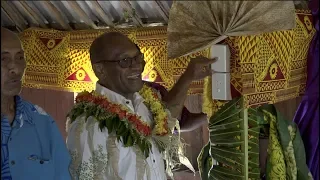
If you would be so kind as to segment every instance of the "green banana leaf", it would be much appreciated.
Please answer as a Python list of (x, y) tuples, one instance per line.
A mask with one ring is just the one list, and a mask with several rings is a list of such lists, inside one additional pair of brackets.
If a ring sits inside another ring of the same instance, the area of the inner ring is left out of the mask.
[(198, 158), (198, 164), (200, 175), (203, 180), (256, 180), (260, 179), (259, 155), (259, 135), (264, 134), (269, 136), (268, 157), (266, 169), (267, 180), (279, 179), (298, 180), (313, 180), (306, 164), (305, 150), (303, 144), (298, 128), (294, 123), (283, 118), (281, 114), (277, 111), (273, 105), (266, 105), (256, 108), (251, 108), (245, 109), (243, 106), (243, 98), (237, 98), (227, 103), (213, 116), (210, 119), (209, 125), (210, 139), (208, 143), (202, 150)]
[(206, 146), (202, 150), (198, 158), (198, 163), (201, 179), (206, 180), (245, 180), (252, 179), (250, 180), (260, 179), (259, 156), (259, 136), (261, 127), (259, 122), (263, 122), (263, 119), (259, 118), (259, 112), (253, 108), (245, 109), (243, 106), (243, 97), (234, 99), (226, 104), (216, 113), (210, 118), (209, 123), (210, 140)]

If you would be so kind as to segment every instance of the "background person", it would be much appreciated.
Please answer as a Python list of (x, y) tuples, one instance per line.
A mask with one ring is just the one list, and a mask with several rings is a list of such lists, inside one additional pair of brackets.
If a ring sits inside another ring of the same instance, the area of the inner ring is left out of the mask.
[(26, 62), (22, 45), (17, 35), (7, 29), (1, 28), (1, 180), (8, 180), (70, 180), (70, 175), (68, 169), (71, 159), (67, 149), (65, 143), (55, 122), (43, 109), (24, 100), (19, 96), (22, 86), (22, 80), (26, 67)]

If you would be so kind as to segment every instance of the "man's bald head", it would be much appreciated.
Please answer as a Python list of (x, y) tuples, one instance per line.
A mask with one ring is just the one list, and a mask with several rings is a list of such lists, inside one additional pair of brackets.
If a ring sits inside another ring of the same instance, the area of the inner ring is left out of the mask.
[(1, 95), (4, 96), (9, 96), (9, 97), (17, 95), (20, 93), (22, 84), (22, 79), (26, 66), (26, 62), (24, 56), (24, 52), (22, 47), (21, 42), (17, 34), (7, 29), (1, 27)]
[(1, 37), (3, 37), (3, 34), (7, 33), (6, 34), (6, 35), (9, 34), (16, 34), (14, 32), (9, 30), (9, 29), (2, 27), (1, 28)]
[(111, 90), (126, 97), (128, 94), (132, 94), (138, 91), (142, 88), (142, 81), (141, 74), (143, 70), (144, 64), (143, 54), (141, 53), (139, 48), (126, 36), (120, 33), (116, 32), (110, 32), (102, 35), (95, 39), (90, 48), (90, 56), (93, 69), (95, 73), (99, 80), (98, 83)]
[(5, 28), (1, 27), (1, 44), (4, 43), (8, 42), (9, 41), (13, 41), (21, 45), (21, 42), (17, 34)]
[(90, 57), (92, 64), (93, 64), (99, 61), (110, 60), (116, 60), (119, 56), (125, 52), (125, 49), (131, 46), (136, 46), (127, 36), (121, 33), (117, 32), (108, 32), (110, 33), (105, 33), (103, 34), (93, 41), (90, 48)]

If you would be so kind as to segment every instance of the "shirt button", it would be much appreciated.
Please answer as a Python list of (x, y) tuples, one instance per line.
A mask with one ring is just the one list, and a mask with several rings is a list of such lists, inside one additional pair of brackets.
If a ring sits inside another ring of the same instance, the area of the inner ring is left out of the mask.
[(41, 159), (40, 164), (43, 164), (45, 162), (42, 160)]
[(153, 159), (154, 164), (155, 162), (155, 160)]
[(9, 138), (9, 141), (12, 141), (12, 138)]
[(15, 161), (11, 161), (11, 165), (15, 165)]

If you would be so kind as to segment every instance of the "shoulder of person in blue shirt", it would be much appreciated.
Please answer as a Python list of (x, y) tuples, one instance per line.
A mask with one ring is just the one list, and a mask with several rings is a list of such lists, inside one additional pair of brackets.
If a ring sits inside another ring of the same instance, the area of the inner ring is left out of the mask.
[[(2, 179), (6, 179), (25, 180), (25, 179), (40, 180), (44, 179), (49, 180), (67, 180), (71, 179), (69, 171), (69, 167), (71, 159), (62, 136), (53, 118), (49, 115), (40, 107), (24, 100), (20, 97), (16, 95), (16, 115), (12, 127), (5, 125), (5, 117), (2, 117), (2, 129), (1, 127), (2, 135), (2, 144), (5, 145), (5, 141), (7, 141), (7, 155), (5, 148), (6, 147), (2, 146)], [(5, 138), (5, 132), (9, 132), (7, 140)]]

